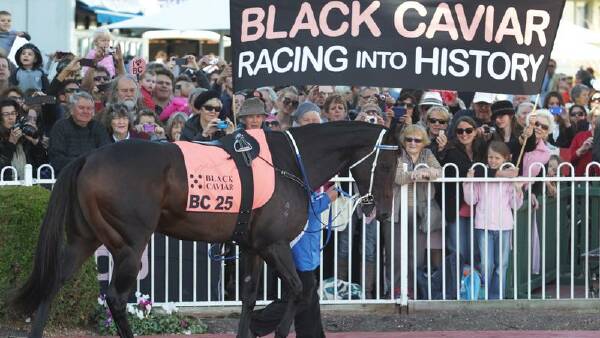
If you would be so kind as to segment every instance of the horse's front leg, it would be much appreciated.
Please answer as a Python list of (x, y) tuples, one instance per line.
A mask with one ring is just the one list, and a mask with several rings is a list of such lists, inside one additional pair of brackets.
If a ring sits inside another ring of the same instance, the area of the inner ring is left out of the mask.
[(252, 338), (255, 336), (249, 331), (251, 315), (256, 303), (257, 295), (258, 283), (263, 261), (256, 253), (245, 251), (242, 255), (242, 261), (244, 269), (243, 273), (242, 296), (242, 310), (238, 330), (238, 338)]
[(296, 306), (300, 299), (302, 291), (302, 283), (297, 273), (291, 250), (288, 242), (283, 241), (272, 244), (265, 249), (263, 256), (268, 265), (276, 270), (282, 280), (288, 287), (287, 305), (282, 318), (275, 332), (275, 337), (279, 338), (288, 336), (290, 328), (296, 313)]

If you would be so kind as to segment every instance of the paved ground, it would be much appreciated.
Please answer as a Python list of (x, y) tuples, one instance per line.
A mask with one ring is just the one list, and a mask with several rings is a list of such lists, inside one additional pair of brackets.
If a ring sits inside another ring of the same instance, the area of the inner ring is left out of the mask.
[[(481, 331), (477, 332), (467, 331), (434, 331), (430, 332), (389, 332), (381, 333), (369, 332), (327, 333), (327, 338), (438, 338), (442, 337), (453, 338), (524, 338), (594, 338), (599, 337), (599, 333), (594, 331), (562, 331), (558, 332), (554, 331)], [(183, 336), (158, 336), (154, 337), (142, 336), (148, 338), (188, 337), (201, 338), (235, 338), (235, 335), (222, 335), (206, 334), (207, 335)], [(271, 334), (268, 338), (274, 337)]]

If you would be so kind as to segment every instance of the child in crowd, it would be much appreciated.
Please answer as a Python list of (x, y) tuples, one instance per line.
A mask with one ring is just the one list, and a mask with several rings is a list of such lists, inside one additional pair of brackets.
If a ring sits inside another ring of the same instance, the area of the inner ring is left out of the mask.
[(140, 80), (141, 88), (141, 93), (143, 97), (143, 101), (146, 108), (153, 110), (155, 110), (155, 104), (153, 100), (152, 95), (154, 89), (156, 85), (156, 81), (157, 75), (153, 70), (147, 69), (141, 76)]
[[(558, 155), (552, 155), (549, 160), (547, 164), (547, 177), (557, 177), (558, 173), (558, 168), (562, 161)], [(550, 197), (555, 197), (557, 193), (557, 185), (556, 181), (545, 181), (547, 195)]]
[(18, 67), (17, 71), (11, 76), (11, 83), (19, 87), (24, 92), (30, 89), (35, 89), (35, 91), (41, 91), (46, 92), (49, 85), (49, 83), (46, 75), (42, 69), (43, 62), (40, 50), (34, 45), (34, 44), (28, 43), (17, 50), (15, 57)]
[(155, 112), (148, 109), (142, 109), (138, 114), (138, 115), (135, 127), (135, 131), (145, 133), (150, 135), (150, 141), (159, 141), (166, 140), (166, 136), (164, 128), (158, 123), (158, 120)]
[[(98, 60), (98, 65), (105, 67), (108, 71), (111, 78), (115, 77), (116, 71), (114, 61), (112, 54), (114, 53), (110, 46), (111, 40), (112, 38), (110, 32), (105, 28), (102, 27), (97, 29), (94, 33), (93, 38), (93, 43), (95, 47), (88, 52), (86, 58), (91, 59), (96, 59), (99, 52), (103, 57), (99, 62)], [(84, 67), (83, 72), (86, 73), (88, 67)]]
[(6, 11), (0, 11), (0, 55), (8, 56), (17, 37), (22, 37), (30, 41), (30, 36), (24, 32), (19, 32), (11, 30), (12, 26), (12, 17), (10, 12)]
[[(506, 282), (506, 273), (508, 265), (512, 230), (513, 226), (513, 209), (517, 210), (523, 205), (523, 194), (522, 189), (523, 183), (498, 183), (468, 182), (463, 185), (465, 203), (471, 206), (475, 206), (475, 217), (474, 221), (475, 237), (479, 248), (483, 273), (483, 283), (488, 286), (488, 299), (498, 299), (502, 296), (500, 286), (504, 289)], [(511, 159), (511, 152), (507, 145), (502, 142), (494, 141), (489, 144), (487, 159), (489, 168), (499, 170), (504, 163), (509, 163)], [(474, 170), (470, 169), (467, 175), (468, 179), (474, 177)]]

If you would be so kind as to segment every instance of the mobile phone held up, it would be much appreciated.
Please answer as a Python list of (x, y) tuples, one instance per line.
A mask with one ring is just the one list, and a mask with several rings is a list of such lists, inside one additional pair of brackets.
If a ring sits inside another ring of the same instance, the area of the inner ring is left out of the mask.
[(394, 118), (397, 119), (403, 118), (406, 114), (406, 108), (402, 107), (392, 107), (392, 109), (394, 113)]
[(563, 109), (560, 107), (550, 107), (549, 110), (552, 115), (559, 115), (561, 114)]
[(175, 58), (174, 61), (177, 66), (183, 66), (187, 64), (188, 62), (187, 58)]
[(79, 60), (79, 64), (83, 67), (95, 67), (96, 65), (94, 60), (92, 59), (83, 58)]

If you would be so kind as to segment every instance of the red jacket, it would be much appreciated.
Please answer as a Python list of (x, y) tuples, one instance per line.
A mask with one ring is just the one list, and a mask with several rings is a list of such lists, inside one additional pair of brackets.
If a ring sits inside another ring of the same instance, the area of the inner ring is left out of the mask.
[(154, 111), (155, 111), (155, 104), (152, 97), (152, 93), (147, 90), (143, 87), (139, 86), (141, 87), (141, 93), (143, 97), (143, 101), (145, 106), (150, 109)]
[[(578, 133), (573, 140), (569, 149), (571, 156), (571, 162), (575, 168), (575, 176), (586, 176), (586, 168), (589, 163), (592, 162), (592, 148), (581, 156), (577, 156), (577, 151), (583, 144), (587, 139), (593, 136), (591, 131), (584, 131)], [(599, 176), (600, 171), (597, 166), (592, 166), (590, 170), (590, 176)]]

